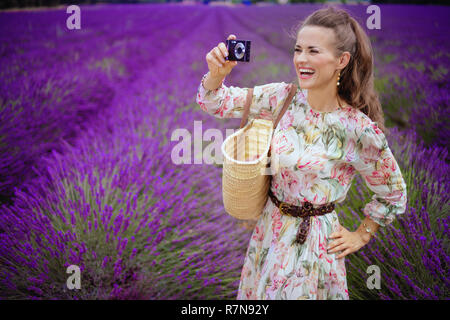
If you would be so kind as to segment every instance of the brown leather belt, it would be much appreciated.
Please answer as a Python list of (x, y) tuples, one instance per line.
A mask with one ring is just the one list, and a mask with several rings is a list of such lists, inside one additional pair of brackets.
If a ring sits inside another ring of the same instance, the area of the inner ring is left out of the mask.
[(319, 207), (314, 208), (312, 203), (307, 201), (301, 206), (294, 205), (284, 202), (279, 201), (269, 187), (269, 196), (274, 204), (279, 208), (280, 213), (285, 215), (289, 215), (295, 217), (300, 217), (304, 218), (299, 227), (296, 237), (296, 243), (303, 244), (306, 240), (310, 227), (310, 216), (323, 215), (329, 213), (333, 211), (335, 207), (335, 203), (325, 204)]

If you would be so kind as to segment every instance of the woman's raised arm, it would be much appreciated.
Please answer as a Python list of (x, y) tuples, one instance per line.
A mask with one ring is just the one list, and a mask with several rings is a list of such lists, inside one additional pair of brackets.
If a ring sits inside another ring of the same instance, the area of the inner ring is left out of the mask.
[[(204, 75), (198, 89), (196, 101), (203, 111), (218, 118), (242, 118), (246, 99), (249, 88), (243, 88), (232, 86), (229, 87), (224, 84), (222, 79), (219, 87), (214, 90), (206, 89), (203, 83), (207, 75)], [(289, 93), (289, 84), (283, 82), (279, 83), (272, 83), (253, 87), (252, 102), (250, 108), (249, 119), (255, 118), (272, 119), (273, 112), (283, 104)]]
[[(209, 71), (203, 77), (197, 91), (196, 101), (200, 106), (202, 110), (218, 118), (242, 118), (247, 95), (250, 88), (241, 88), (233, 86), (227, 87), (224, 83), (225, 78), (238, 63), (235, 61), (229, 61), (224, 58), (228, 55), (228, 51), (223, 41), (206, 55), (206, 59)], [(283, 82), (281, 83), (272, 83), (254, 87), (251, 106), (249, 115), (249, 119), (256, 118), (271, 119), (273, 111), (282, 104), (289, 94), (289, 85)], [(228, 39), (236, 39), (236, 35), (229, 35)]]

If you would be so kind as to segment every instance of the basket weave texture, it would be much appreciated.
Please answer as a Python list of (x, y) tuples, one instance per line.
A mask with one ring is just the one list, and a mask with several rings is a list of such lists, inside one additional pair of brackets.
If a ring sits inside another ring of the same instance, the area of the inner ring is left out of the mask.
[(253, 119), (246, 126), (227, 138), (222, 145), (222, 150), (224, 157), (222, 183), (222, 189), (224, 206), (227, 213), (240, 220), (257, 219), (261, 213), (267, 201), (271, 175), (268, 173), (269, 169), (267, 166), (269, 160), (268, 156), (273, 130), (273, 122), (265, 119)]

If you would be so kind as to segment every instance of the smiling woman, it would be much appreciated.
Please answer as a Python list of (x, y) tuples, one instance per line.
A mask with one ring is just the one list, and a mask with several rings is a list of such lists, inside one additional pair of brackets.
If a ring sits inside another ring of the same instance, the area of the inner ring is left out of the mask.
[[(372, 53), (368, 38), (357, 22), (344, 11), (327, 8), (315, 12), (308, 17), (297, 32), (293, 60), (299, 83), (294, 97), (274, 131), (271, 143), (271, 164), (278, 162), (280, 169), (273, 173), (268, 200), (254, 228), (246, 254), (241, 275), (237, 299), (349, 299), (346, 276), (345, 256), (358, 250), (369, 242), (370, 238), (379, 227), (387, 225), (406, 209), (406, 186), (399, 167), (390, 150), (383, 131), (382, 110), (373, 87)], [(210, 73), (204, 76), (198, 88), (197, 101), (204, 111), (219, 118), (242, 118), (244, 106), (249, 88), (228, 87), (224, 85), (224, 77), (214, 76)], [(341, 226), (333, 205), (344, 201), (356, 173), (360, 173), (367, 185), (375, 194), (363, 210), (365, 217), (357, 231), (349, 231)], [(282, 82), (254, 87), (249, 118), (261, 118), (269, 116), (287, 99), (289, 84)], [(229, 66), (222, 74), (228, 74), (233, 66)], [(216, 49), (216, 56), (221, 57), (220, 48)]]
[[(334, 47), (334, 33), (333, 29), (312, 25), (305, 25), (298, 33), (297, 42), (293, 60), (299, 80), (299, 83), (302, 88), (308, 89), (309, 95), (309, 101), (314, 110), (321, 112), (335, 110), (337, 105), (342, 106), (342, 102), (339, 98), (337, 92), (337, 87), (333, 80), (334, 78), (338, 78), (342, 69), (347, 65), (350, 59), (350, 52), (343, 52), (341, 57), (336, 57)], [(311, 45), (317, 43), (319, 45)]]
[(313, 109), (319, 112), (335, 110), (336, 106), (348, 105), (363, 112), (372, 120), (377, 123), (381, 130), (386, 134), (387, 130), (384, 125), (384, 116), (378, 96), (374, 88), (373, 63), (373, 51), (369, 38), (357, 21), (343, 10), (329, 8), (317, 11), (302, 22), (296, 35), (296, 41), (293, 58), (293, 62), (298, 76), (300, 88), (308, 89), (309, 96), (308, 100)]

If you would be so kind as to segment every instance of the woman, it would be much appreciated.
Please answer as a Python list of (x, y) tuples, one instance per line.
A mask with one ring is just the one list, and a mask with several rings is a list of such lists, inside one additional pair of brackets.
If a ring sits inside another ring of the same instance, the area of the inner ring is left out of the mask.
[[(270, 190), (276, 199), (269, 198), (252, 234), (242, 271), (237, 299), (349, 299), (346, 277), (345, 256), (358, 250), (368, 243), (379, 227), (389, 225), (398, 214), (404, 213), (406, 206), (406, 185), (384, 135), (383, 112), (373, 86), (373, 55), (369, 39), (361, 27), (346, 11), (328, 8), (315, 11), (303, 22), (297, 33), (293, 61), (299, 84), (295, 95), (275, 130), (271, 147), (271, 157), (278, 155), (280, 169), (273, 176)], [(228, 87), (223, 84), (223, 80), (237, 63), (224, 60), (228, 49), (221, 43), (206, 55), (209, 72), (204, 76), (198, 89), (197, 102), (204, 111), (221, 118), (241, 118), (248, 88)], [(341, 226), (335, 210), (326, 214), (310, 217), (307, 235), (303, 244), (296, 242), (297, 230), (305, 218), (288, 216), (273, 203), (277, 200), (301, 207), (307, 200), (316, 207), (326, 204), (343, 202), (357, 172), (362, 175), (369, 189), (375, 193), (363, 210), (365, 218), (356, 231), (349, 231)], [(255, 86), (249, 118), (268, 118), (284, 101), (288, 95), (289, 84), (283, 82)], [(233, 34), (227, 39), (237, 39)]]

